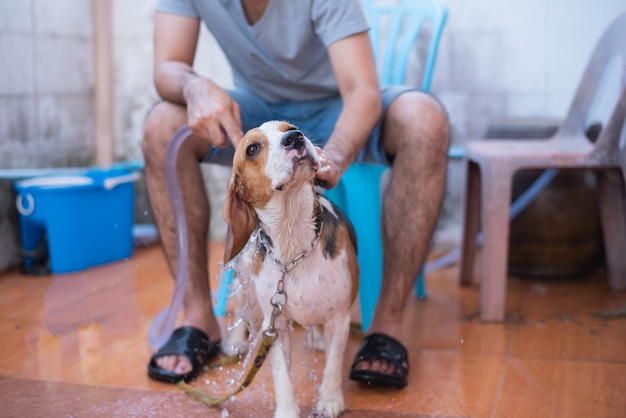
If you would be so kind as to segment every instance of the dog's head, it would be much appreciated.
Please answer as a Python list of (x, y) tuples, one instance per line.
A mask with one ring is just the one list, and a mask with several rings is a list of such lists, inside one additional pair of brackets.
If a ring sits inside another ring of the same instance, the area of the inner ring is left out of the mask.
[(255, 209), (263, 209), (275, 196), (306, 183), (313, 183), (316, 172), (320, 165), (317, 151), (309, 139), (294, 126), (286, 122), (270, 121), (247, 132), (239, 143), (235, 152), (231, 177), (228, 184), (224, 208), (224, 218), (228, 226), (224, 259), (227, 263), (242, 250), (256, 226), (258, 219)]

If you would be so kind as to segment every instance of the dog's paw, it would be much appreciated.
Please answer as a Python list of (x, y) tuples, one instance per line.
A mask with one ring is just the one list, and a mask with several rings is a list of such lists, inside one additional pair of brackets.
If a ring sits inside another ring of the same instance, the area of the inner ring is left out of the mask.
[(343, 396), (339, 396), (335, 395), (335, 396), (324, 399), (320, 399), (317, 404), (315, 408), (312, 412), (312, 416), (315, 417), (336, 418), (344, 411), (345, 407)]
[(275, 411), (274, 418), (299, 418), (300, 416), (299, 406), (296, 404), (289, 407), (278, 407)]

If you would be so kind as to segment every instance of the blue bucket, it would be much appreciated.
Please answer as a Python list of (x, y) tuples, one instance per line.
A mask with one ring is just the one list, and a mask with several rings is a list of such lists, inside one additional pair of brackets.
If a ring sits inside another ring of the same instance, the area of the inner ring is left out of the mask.
[(14, 183), (17, 194), (16, 204), (20, 217), (20, 228), (23, 254), (23, 266), (25, 272), (46, 270), (46, 266), (54, 274), (79, 271), (95, 266), (127, 258), (132, 254), (133, 246), (132, 234), (134, 203), (134, 182), (140, 177), (139, 173), (122, 169), (103, 170), (93, 169), (79, 175), (38, 177)]

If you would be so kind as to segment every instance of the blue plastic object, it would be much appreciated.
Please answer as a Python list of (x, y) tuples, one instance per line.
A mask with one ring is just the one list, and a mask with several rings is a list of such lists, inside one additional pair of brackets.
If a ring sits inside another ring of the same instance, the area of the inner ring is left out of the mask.
[[(425, 91), (429, 90), (437, 54), (438, 46), (447, 16), (447, 7), (438, 0), (402, 0), (392, 4), (370, 0), (364, 0), (364, 6), (371, 28), (370, 34), (379, 71), (380, 85), (404, 84), (410, 55), (426, 21), (430, 24), (430, 40), (422, 77), (421, 89)], [(327, 191), (327, 196), (343, 210), (355, 226), (359, 250), (358, 256), (361, 273), (359, 295), (363, 331), (369, 328), (380, 290), (382, 279), (382, 238), (379, 224), (382, 203), (380, 185), (381, 175), (389, 168), (380, 165), (355, 162), (344, 174), (338, 185), (334, 189)], [(416, 294), (418, 298), (426, 298), (423, 267), (417, 277)]]
[(48, 260), (51, 272), (56, 274), (79, 271), (94, 266), (127, 258), (132, 254), (133, 245), (132, 228), (133, 224), (134, 186), (133, 182), (139, 178), (139, 173), (126, 170), (103, 170), (93, 169), (79, 175), (55, 176), (46, 176), (15, 182), (17, 194), (16, 204), (20, 217), (20, 228), (24, 258), (24, 266), (26, 271), (34, 261), (28, 254), (35, 252), (43, 243), (47, 243)]
[(220, 278), (220, 283), (218, 291), (216, 298), (216, 303), (213, 308), (215, 316), (219, 318), (226, 316), (227, 305), (228, 299), (234, 276), (234, 269), (229, 269), (222, 272)]
[(392, 3), (373, 0), (364, 0), (364, 6), (371, 28), (370, 32), (374, 52), (379, 68), (379, 78), (381, 85), (396, 84), (404, 84), (410, 55), (423, 28), (425, 21), (430, 24), (430, 40), (423, 70), (421, 89), (429, 92), (440, 40), (447, 17), (447, 6), (438, 0), (402, 0)]

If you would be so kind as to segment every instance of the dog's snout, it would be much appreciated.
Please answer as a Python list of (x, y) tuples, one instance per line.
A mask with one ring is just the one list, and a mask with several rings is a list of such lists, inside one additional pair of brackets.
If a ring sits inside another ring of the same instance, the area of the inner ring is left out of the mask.
[(282, 147), (289, 149), (293, 149), (297, 150), (302, 149), (305, 145), (305, 141), (303, 133), (297, 130), (293, 130), (285, 133), (282, 138), (281, 143)]

